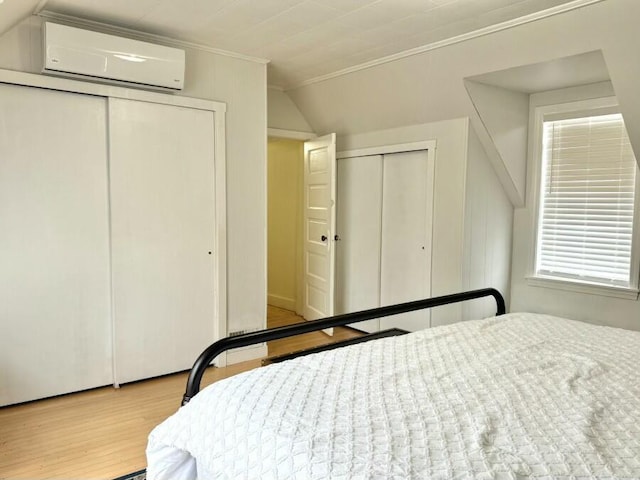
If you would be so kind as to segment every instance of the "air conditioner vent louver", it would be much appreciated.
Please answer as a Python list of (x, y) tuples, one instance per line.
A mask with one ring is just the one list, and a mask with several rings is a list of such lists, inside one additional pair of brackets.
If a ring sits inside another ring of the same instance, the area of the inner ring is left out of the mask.
[(51, 23), (44, 22), (44, 73), (62, 76), (68, 76), (128, 85), (137, 87), (167, 90), (181, 90), (184, 84), (185, 52), (179, 49), (168, 47)]

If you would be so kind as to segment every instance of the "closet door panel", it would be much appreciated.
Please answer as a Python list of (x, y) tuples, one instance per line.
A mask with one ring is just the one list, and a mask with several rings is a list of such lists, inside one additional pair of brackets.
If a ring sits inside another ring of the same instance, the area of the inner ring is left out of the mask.
[(214, 266), (212, 253), (214, 236), (214, 118), (212, 112), (136, 101), (113, 99), (109, 102), (113, 280), (115, 326), (116, 382), (123, 383), (191, 368), (197, 355), (214, 340)]
[[(337, 231), (340, 238), (336, 246), (337, 263), (336, 270), (336, 313), (347, 313), (377, 307), (380, 301), (380, 259), (382, 192), (382, 155), (355, 157), (338, 160), (337, 187)], [(353, 324), (354, 328), (370, 332), (379, 331), (379, 319)]]
[[(382, 237), (381, 246), (381, 306), (426, 298), (430, 295), (430, 246), (431, 204), (429, 186), (428, 156), (426, 151), (410, 152), (384, 155), (383, 169)], [(419, 311), (380, 319), (381, 329), (397, 327), (413, 331), (429, 327), (429, 311)]]
[(111, 335), (107, 171), (106, 100), (97, 97), (12, 85), (0, 85), (0, 307), (0, 404), (4, 405), (76, 391), (112, 383), (112, 352)]

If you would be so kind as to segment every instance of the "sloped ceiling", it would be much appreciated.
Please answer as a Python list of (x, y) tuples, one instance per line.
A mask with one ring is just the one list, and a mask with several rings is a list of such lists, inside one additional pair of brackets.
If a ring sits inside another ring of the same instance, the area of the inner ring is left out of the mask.
[(605, 60), (601, 51), (594, 51), (534, 64), (525, 65), (499, 71), (469, 77), (468, 80), (493, 86), (529, 94), (607, 81), (610, 77)]
[(5, 0), (0, 2), (0, 36), (21, 21), (33, 13), (38, 7), (41, 2), (38, 0)]
[[(526, 94), (536, 91), (610, 80), (618, 100), (636, 156), (640, 159), (640, 96), (637, 91), (640, 80), (640, 58), (632, 47), (637, 43), (638, 31), (636, 19), (640, 17), (640, 2), (636, 0), (606, 0), (582, 8), (409, 57), (314, 84), (305, 85), (287, 92), (318, 135), (334, 131), (343, 137), (361, 133), (429, 123), (447, 119), (471, 116), (480, 109), (473, 102), (464, 84), (465, 79), (493, 87)], [(520, 180), (512, 169), (511, 192)], [(526, 148), (523, 140), (517, 156), (522, 159)], [(515, 148), (512, 144), (499, 155), (509, 155), (508, 150)], [(515, 205), (522, 205), (522, 199), (511, 198)], [(508, 172), (507, 162), (497, 157)], [(493, 151), (499, 151), (493, 138)], [(504, 191), (510, 191), (507, 183)]]
[[(286, 88), (403, 52), (504, 23), (542, 14), (546, 15), (603, 0), (41, 0), (42, 14), (66, 15), (195, 43), (218, 49), (270, 60), (268, 68), (269, 84)], [(4, 0), (18, 3), (24, 0)]]

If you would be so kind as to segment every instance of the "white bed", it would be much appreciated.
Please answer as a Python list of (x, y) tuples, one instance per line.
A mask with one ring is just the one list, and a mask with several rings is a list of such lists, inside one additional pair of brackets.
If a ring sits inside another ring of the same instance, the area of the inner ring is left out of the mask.
[(347, 347), (291, 360), (234, 376), (206, 388), (150, 434), (148, 448), (148, 480), (225, 479), (357, 479), (361, 478), (472, 479), (640, 479), (640, 333), (588, 324), (544, 315), (520, 313), (446, 326)]

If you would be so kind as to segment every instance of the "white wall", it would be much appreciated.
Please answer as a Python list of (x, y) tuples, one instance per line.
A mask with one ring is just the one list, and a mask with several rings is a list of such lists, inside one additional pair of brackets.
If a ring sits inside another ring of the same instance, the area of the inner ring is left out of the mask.
[[(499, 180), (475, 131), (470, 127), (467, 157), (464, 234), (463, 289), (468, 290), (489, 287), (497, 288), (508, 301), (510, 294), (511, 255), (513, 219), (513, 207), (508, 197), (502, 188)], [(496, 311), (495, 302), (491, 297), (463, 304), (463, 319), (481, 318), (494, 315)]]
[(21, 0), (19, 1), (14, 1), (6, 2), (2, 7), (2, 15), (0, 15), (0, 36), (32, 13), (37, 7), (41, 0)]
[(486, 85), (472, 81), (465, 81), (465, 85), (475, 108), (471, 117), (474, 128), (480, 136), (479, 140), (489, 155), (489, 159), (501, 180), (506, 192), (515, 206), (523, 206), (524, 202), (526, 178), (526, 159), (529, 98), (527, 94), (490, 85)]
[[(438, 296), (476, 288), (494, 287), (500, 290), (508, 301), (510, 292), (511, 240), (513, 208), (476, 134), (471, 128), (468, 118), (459, 119), (338, 137), (338, 150), (343, 151), (382, 145), (389, 145), (430, 140), (436, 140), (433, 227), (431, 295)], [(464, 319), (478, 318), (495, 314), (495, 303), (492, 298), (468, 303), (434, 309), (432, 316), (432, 326), (452, 323)]]
[[(640, 78), (640, 57), (631, 53), (637, 39), (637, 20), (640, 16), (640, 3), (636, 0), (607, 0), (589, 6), (419, 54), (331, 79), (287, 91), (314, 130), (320, 134), (333, 131), (343, 134), (362, 132), (468, 116), (471, 106), (463, 84), (463, 78), (602, 49), (615, 87)], [(633, 116), (640, 120), (640, 107)], [(640, 100), (628, 100), (635, 105), (640, 104)]]
[(288, 95), (280, 89), (270, 87), (267, 91), (268, 109), (268, 128), (301, 132), (313, 132), (311, 127)]
[(631, 142), (640, 153), (640, 97), (637, 93), (637, 86), (640, 79), (640, 56), (635, 54), (633, 46), (637, 44), (637, 20), (640, 16), (640, 3), (636, 0), (607, 0), (568, 12), (532, 22), (349, 74), (287, 91), (314, 130), (319, 134), (335, 131), (339, 134), (349, 134), (470, 116), (474, 109), (464, 88), (463, 79), (482, 74), (598, 50), (602, 50), (613, 83), (622, 105), (622, 111), (629, 126)]
[[(525, 311), (542, 312), (595, 323), (640, 330), (640, 301), (623, 299), (599, 295), (593, 295), (532, 285), (528, 284), (526, 277), (531, 273), (534, 248), (535, 216), (535, 178), (534, 169), (537, 163), (531, 159), (534, 140), (530, 134), (529, 157), (527, 176), (529, 180), (526, 208), (516, 209), (514, 220), (513, 260), (512, 271), (512, 297), (511, 310), (516, 311)], [(537, 106), (548, 105), (614, 95), (612, 84), (605, 82), (580, 88), (565, 89), (531, 95), (530, 102), (530, 111), (531, 123)]]
[[(598, 50), (602, 51), (635, 151), (640, 159), (640, 96), (637, 92), (640, 81), (640, 58), (634, 47), (638, 42), (638, 19), (640, 15), (640, 2), (636, 0), (607, 0), (568, 12), (349, 74), (287, 91), (312, 127), (319, 134), (334, 131), (343, 136), (378, 130), (401, 131), (402, 126), (470, 116), (473, 108), (463, 83), (463, 78)], [(530, 253), (522, 234), (527, 227), (527, 208), (515, 214), (511, 304), (514, 310), (543, 310), (582, 319), (636, 328), (640, 328), (640, 302), (582, 295), (528, 286), (524, 281), (525, 269), (523, 265)], [(433, 252), (447, 252), (453, 259), (444, 260), (434, 253), (434, 268), (439, 269), (440, 275), (445, 264), (452, 268), (451, 278), (460, 266), (454, 259), (460, 259), (463, 240), (462, 218), (452, 216), (452, 233), (446, 235), (452, 242), (443, 245), (444, 237), (434, 230), (434, 240), (441, 243)], [(458, 191), (464, 183), (459, 171), (436, 175), (437, 188)], [(440, 283), (443, 277), (434, 277), (433, 288), (456, 292), (460, 287), (450, 280)], [(460, 212), (462, 208), (459, 198), (448, 207), (451, 212)], [(435, 217), (441, 232), (446, 219), (441, 213)]]
[[(227, 103), (226, 126), (227, 169), (228, 283), (227, 287), (228, 303), (228, 330), (252, 329), (265, 326), (266, 322), (266, 126), (267, 122), (266, 103), (266, 65), (194, 49), (187, 49), (185, 89), (177, 95), (221, 101)], [(41, 61), (41, 18), (31, 17), (10, 30), (0, 38), (0, 68), (35, 73), (39, 73)]]

